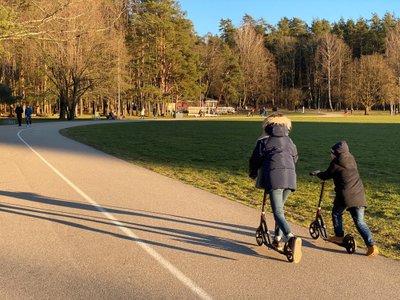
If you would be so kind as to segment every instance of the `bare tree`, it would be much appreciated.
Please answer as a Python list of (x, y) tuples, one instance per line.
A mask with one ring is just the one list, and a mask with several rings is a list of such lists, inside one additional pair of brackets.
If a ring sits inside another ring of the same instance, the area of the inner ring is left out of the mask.
[(351, 61), (347, 66), (347, 67), (344, 74), (344, 81), (343, 85), (344, 89), (343, 97), (344, 95), (345, 104), (352, 109), (354, 109), (354, 106), (358, 104), (357, 90), (358, 82), (359, 81), (357, 77), (357, 61)]
[[(74, 0), (59, 0), (55, 2), (51, 1), (38, 0), (36, 1), (14, 1), (2, 0), (0, 3), (0, 41), (7, 40), (19, 40), (28, 38), (41, 39), (45, 40), (50, 38), (55, 29), (52, 25), (62, 19), (61, 14)], [(50, 3), (53, 5), (48, 5)]]
[(201, 69), (203, 73), (201, 85), (202, 83), (205, 87), (204, 97), (207, 97), (213, 89), (219, 90), (221, 86), (221, 79), (223, 71), (223, 61), (221, 53), (223, 45), (221, 39), (214, 36), (210, 35), (206, 37), (206, 38), (203, 44), (199, 47), (201, 59), (202, 57)]
[(115, 33), (113, 26), (110, 22), (109, 12), (110, 8), (108, 1), (79, 1), (77, 0), (70, 3), (62, 12), (56, 24), (52, 24), (52, 38), (44, 44), (37, 44), (40, 46), (43, 60), (47, 62), (49, 73), (49, 77), (55, 87), (59, 97), (60, 113), (60, 118), (74, 119), (76, 114), (76, 106), (83, 95), (89, 90), (108, 80), (113, 74), (113, 68), (117, 63), (119, 51), (115, 51), (114, 47), (116, 39), (120, 36)]
[(318, 76), (326, 82), (327, 87), (328, 101), (330, 109), (333, 111), (332, 98), (333, 85), (335, 81), (340, 86), (341, 79), (345, 65), (345, 58), (349, 56), (350, 51), (343, 41), (334, 35), (328, 32), (323, 32), (319, 38), (319, 44), (316, 51), (315, 63), (316, 63), (317, 76)]
[[(113, 85), (110, 81), (114, 81), (114, 89), (108, 89), (117, 95), (117, 87), (121, 80), (112, 80), (118, 78), (117, 74), (123, 75), (124, 57), (123, 53), (125, 49), (117, 23), (124, 11), (125, 0), (110, 1), (106, 0), (59, 0), (55, 1), (39, 0), (14, 1), (2, 0), (0, 4), (0, 16), (5, 18), (0, 19), (0, 42), (6, 40), (8, 45), (12, 43), (14, 48), (7, 47), (5, 53), (11, 53), (11, 60), (18, 63), (10, 63), (13, 69), (19, 72), (16, 76), (19, 85), (15, 90), (24, 96), (30, 93), (30, 101), (44, 99), (51, 93), (57, 95), (61, 118), (74, 119), (76, 107), (84, 94), (103, 84)], [(3, 65), (2, 70), (7, 70)]]
[(243, 76), (242, 92), (243, 98), (241, 105), (244, 106), (250, 98), (257, 103), (261, 99), (267, 99), (268, 97), (272, 97), (274, 84), (274, 80), (276, 75), (276, 70), (273, 55), (264, 47), (264, 40), (262, 35), (257, 33), (253, 27), (247, 24), (237, 28), (235, 35), (235, 41), (239, 57), (239, 62)]
[(365, 111), (365, 115), (367, 115), (372, 107), (385, 101), (385, 99), (391, 99), (393, 96), (392, 92), (394, 89), (396, 84), (396, 80), (393, 72), (382, 56), (376, 54), (374, 55), (363, 56), (357, 61), (356, 74), (357, 78), (356, 93), (359, 103), (363, 105)]
[[(391, 66), (394, 71), (397, 81), (398, 85), (400, 85), (400, 23), (397, 23), (395, 27), (389, 32), (386, 38), (385, 45), (386, 43), (386, 56), (388, 60), (389, 65)], [(391, 113), (393, 114), (395, 109), (394, 108), (394, 100), (391, 104)], [(400, 95), (397, 94), (399, 109), (400, 111)]]

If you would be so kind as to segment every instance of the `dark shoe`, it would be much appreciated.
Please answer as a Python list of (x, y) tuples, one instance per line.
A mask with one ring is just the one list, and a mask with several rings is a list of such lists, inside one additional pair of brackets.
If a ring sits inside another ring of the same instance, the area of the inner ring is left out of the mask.
[(299, 263), (302, 257), (302, 239), (297, 237), (291, 237), (288, 242), (288, 245), (291, 250), (293, 258), (293, 262), (295, 263)]
[(273, 240), (272, 245), (273, 247), (279, 251), (283, 251), (284, 247), (284, 244), (280, 241)]

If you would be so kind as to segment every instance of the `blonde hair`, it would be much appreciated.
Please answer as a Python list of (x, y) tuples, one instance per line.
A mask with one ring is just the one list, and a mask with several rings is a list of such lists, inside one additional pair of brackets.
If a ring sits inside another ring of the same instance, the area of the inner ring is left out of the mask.
[(262, 127), (265, 131), (265, 128), (269, 125), (274, 124), (285, 125), (289, 131), (290, 129), (291, 131), (292, 123), (291, 125), (291, 120), (285, 116), (281, 113), (274, 113), (266, 117), (262, 124)]

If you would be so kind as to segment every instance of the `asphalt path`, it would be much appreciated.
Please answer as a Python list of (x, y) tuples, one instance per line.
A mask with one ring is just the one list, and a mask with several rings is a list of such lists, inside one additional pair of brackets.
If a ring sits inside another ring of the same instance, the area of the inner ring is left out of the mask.
[[(324, 241), (310, 239), (307, 228), (291, 224), (295, 232), (303, 239), (303, 258), (299, 264), (290, 263), (284, 256), (263, 246), (257, 246), (254, 235), (260, 216), (259, 211), (166, 177), (118, 159), (59, 135), (60, 128), (95, 123), (107, 126), (107, 121), (39, 123), (30, 127), (0, 126), (0, 299), (341, 299), (399, 299), (400, 285), (400, 262), (382, 257), (370, 258), (365, 256), (365, 249), (358, 249), (354, 255), (347, 254), (345, 249)], [(272, 225), (272, 218), (268, 214), (268, 223)]]

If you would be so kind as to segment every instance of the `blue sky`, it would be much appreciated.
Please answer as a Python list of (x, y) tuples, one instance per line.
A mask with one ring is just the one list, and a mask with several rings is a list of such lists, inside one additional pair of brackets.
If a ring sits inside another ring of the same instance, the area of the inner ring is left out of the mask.
[(196, 32), (202, 36), (209, 32), (215, 34), (219, 34), (219, 23), (220, 19), (231, 19), (236, 27), (239, 25), (242, 18), (246, 13), (250, 15), (255, 19), (263, 18), (269, 23), (275, 26), (280, 19), (285, 16), (289, 18), (297, 17), (303, 20), (310, 26), (313, 19), (326, 19), (332, 22), (338, 21), (342, 17), (346, 20), (351, 18), (355, 21), (361, 17), (369, 19), (373, 13), (377, 13), (380, 18), (387, 12), (393, 13), (396, 18), (400, 18), (400, 0), (177, 0), (180, 4), (183, 11), (187, 12), (187, 17), (193, 22)]

